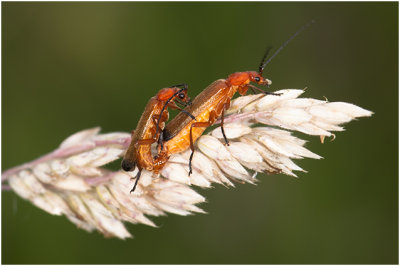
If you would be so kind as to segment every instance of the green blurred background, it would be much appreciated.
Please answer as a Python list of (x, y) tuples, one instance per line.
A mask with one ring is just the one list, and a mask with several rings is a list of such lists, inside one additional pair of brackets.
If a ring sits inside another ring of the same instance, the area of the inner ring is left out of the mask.
[(345, 132), (338, 133), (335, 141), (320, 144), (318, 137), (299, 136), (309, 140), (307, 147), (326, 159), (296, 161), (310, 173), (298, 173), (298, 179), (282, 175), (259, 175), (259, 185), (239, 185), (233, 190), (220, 186), (207, 190), (196, 189), (209, 200), (201, 206), (210, 214), (185, 217), (171, 215), (154, 219), (161, 228), (157, 229), (139, 225), (128, 225), (128, 229), (136, 238), (128, 240), (106, 239), (98, 233), (88, 233), (77, 228), (63, 217), (51, 216), (18, 197), (11, 191), (2, 192), (2, 263), (80, 264), (161, 263), (187, 264), (206, 263), (318, 264), (323, 263), (398, 264), (398, 3), (211, 3), (18, 3), (2, 2), (2, 170), (27, 162), (53, 150), (70, 134), (86, 128), (101, 126), (103, 132), (128, 131), (134, 128), (146, 103), (160, 88), (183, 82), (190, 84), (190, 95), (194, 96), (213, 81), (237, 71), (256, 70), (267, 45), (273, 45), (275, 49), (301, 26), (313, 18), (317, 22), (299, 36), (268, 65), (265, 76), (273, 81), (272, 90), (309, 87), (302, 96), (350, 102), (375, 112), (374, 116), (349, 123)]

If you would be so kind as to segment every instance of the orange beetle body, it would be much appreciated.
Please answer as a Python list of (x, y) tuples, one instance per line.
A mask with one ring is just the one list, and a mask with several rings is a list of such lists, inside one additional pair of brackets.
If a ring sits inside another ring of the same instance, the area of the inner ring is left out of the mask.
[(167, 124), (163, 131), (162, 140), (162, 144), (159, 152), (160, 158), (167, 158), (172, 154), (181, 152), (190, 147), (192, 151), (189, 162), (189, 176), (192, 172), (191, 163), (194, 151), (194, 147), (193, 143), (202, 135), (206, 128), (214, 124), (218, 117), (222, 116), (221, 128), (226, 144), (229, 145), (223, 127), (223, 121), (224, 111), (230, 107), (230, 101), (236, 92), (242, 95), (247, 94), (248, 88), (259, 89), (249, 83), (252, 82), (269, 86), (272, 82), (262, 76), (262, 70), (260, 66), (260, 73), (254, 71), (238, 72), (232, 74), (226, 79), (220, 79), (212, 83), (197, 96), (193, 101), (192, 105), (185, 108), (185, 111), (193, 115), (195, 119), (190, 118), (181, 113), (179, 114)]
[[(192, 151), (189, 161), (189, 176), (192, 172), (191, 163), (194, 152), (194, 143), (202, 134), (206, 128), (214, 124), (217, 118), (221, 116), (221, 126), (222, 134), (227, 145), (229, 144), (224, 131), (224, 111), (229, 107), (232, 98), (237, 91), (242, 95), (246, 94), (249, 88), (255, 90), (259, 90), (267, 94), (280, 95), (266, 92), (252, 85), (251, 83), (269, 87), (272, 83), (270, 80), (263, 77), (263, 71), (267, 64), (296, 36), (315, 21), (311, 21), (300, 29), (293, 35), (267, 60), (267, 56), (271, 48), (267, 49), (260, 63), (258, 72), (254, 71), (237, 72), (229, 75), (227, 79), (220, 79), (212, 83), (195, 98), (192, 105), (187, 107), (166, 125), (159, 140), (158, 153), (157, 159), (165, 163), (163, 160), (167, 160), (171, 154), (178, 153), (184, 151), (190, 147)], [(187, 114), (191, 114), (190, 118)]]
[(192, 135), (192, 140), (196, 140), (204, 131), (207, 127), (201, 127), (195, 126), (199, 123), (211, 121), (214, 123), (216, 119), (220, 116), (225, 108), (229, 105), (230, 101), (238, 87), (236, 86), (232, 86), (228, 87), (226, 80), (221, 79), (214, 82), (204, 90), (193, 100), (192, 105), (184, 109), (195, 117), (195, 120), (180, 113), (173, 119), (169, 122), (163, 131), (163, 147), (164, 145), (163, 153), (167, 153), (168, 155), (181, 152), (187, 149), (190, 145), (190, 131)]
[[(164, 126), (169, 117), (167, 107), (176, 109), (180, 109), (174, 101), (178, 98), (182, 100), (186, 105), (190, 103), (190, 99), (187, 95), (187, 87), (185, 84), (185, 88), (174, 87), (161, 89), (157, 94), (149, 100), (135, 130), (132, 133), (131, 142), (125, 154), (121, 164), (122, 169), (126, 171), (131, 171), (137, 166), (139, 170), (137, 180), (139, 179), (142, 168), (143, 169), (156, 172), (164, 166), (168, 158), (158, 156), (158, 160), (154, 160), (151, 150), (151, 144), (157, 141)], [(137, 182), (136, 182), (132, 192), (135, 189)]]

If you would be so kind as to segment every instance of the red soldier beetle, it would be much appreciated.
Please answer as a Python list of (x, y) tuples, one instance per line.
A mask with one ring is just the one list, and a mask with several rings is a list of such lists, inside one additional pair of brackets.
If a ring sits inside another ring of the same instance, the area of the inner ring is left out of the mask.
[(168, 158), (164, 157), (158, 156), (157, 161), (155, 161), (151, 152), (151, 144), (155, 143), (159, 138), (160, 133), (169, 117), (169, 114), (167, 108), (178, 109), (190, 117), (195, 118), (178, 106), (176, 103), (182, 104), (185, 106), (190, 105), (190, 99), (187, 94), (187, 84), (181, 84), (162, 89), (153, 97), (148, 102), (135, 130), (132, 131), (132, 135), (131, 142), (122, 161), (121, 166), (124, 171), (131, 171), (137, 166), (139, 170), (136, 176), (136, 180), (131, 192), (134, 192), (141, 174), (142, 169), (157, 172), (161, 169), (166, 162)]
[(267, 60), (267, 56), (272, 47), (267, 48), (260, 64), (258, 72), (254, 71), (238, 72), (229, 75), (227, 79), (220, 79), (214, 82), (205, 89), (193, 100), (192, 105), (185, 108), (185, 111), (193, 115), (195, 119), (180, 113), (166, 125), (159, 140), (159, 157), (168, 159), (171, 154), (182, 152), (189, 147), (192, 151), (189, 160), (189, 176), (192, 172), (192, 168), (191, 164), (194, 153), (194, 143), (202, 134), (206, 128), (213, 125), (217, 118), (221, 116), (221, 129), (226, 145), (229, 145), (223, 126), (224, 124), (224, 111), (229, 108), (232, 97), (238, 92), (242, 95), (246, 94), (249, 88), (261, 91), (266, 94), (278, 95), (273, 93), (267, 92), (249, 83), (256, 83), (256, 84), (269, 87), (272, 83), (270, 80), (263, 77), (263, 72), (267, 64), (295, 37), (307, 27), (315, 21), (311, 21), (302, 27), (279, 47), (275, 53)]

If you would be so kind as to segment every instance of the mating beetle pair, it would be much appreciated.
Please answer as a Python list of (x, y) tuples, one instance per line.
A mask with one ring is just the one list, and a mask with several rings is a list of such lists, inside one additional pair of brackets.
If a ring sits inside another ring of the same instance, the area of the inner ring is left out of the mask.
[[(221, 115), (221, 130), (226, 144), (230, 145), (224, 131), (224, 111), (229, 108), (232, 97), (238, 92), (242, 95), (246, 94), (249, 88), (253, 90), (259, 90), (266, 94), (273, 94), (260, 89), (250, 83), (269, 87), (272, 82), (262, 76), (265, 67), (290, 41), (314, 21), (311, 21), (300, 29), (293, 35), (267, 60), (267, 56), (271, 48), (268, 48), (260, 64), (258, 72), (254, 71), (238, 72), (229, 75), (227, 79), (220, 79), (212, 83), (197, 96), (191, 103), (187, 93), (187, 84), (181, 84), (160, 90), (158, 94), (149, 101), (139, 121), (136, 129), (132, 134), (132, 139), (129, 147), (123, 159), (121, 167), (126, 171), (133, 171), (136, 165), (139, 170), (137, 175), (135, 184), (131, 191), (134, 191), (140, 177), (142, 168), (157, 173), (163, 168), (169, 157), (173, 154), (182, 152), (189, 148), (192, 150), (189, 161), (189, 176), (192, 172), (191, 162), (192, 162), (194, 151), (194, 142), (200, 137), (207, 127), (212, 126)], [(168, 124), (164, 125), (169, 116), (168, 107), (182, 111), (174, 117)], [(157, 155), (153, 156), (151, 152), (151, 144), (158, 142)], [(184, 104), (184, 110), (176, 104), (176, 103)]]

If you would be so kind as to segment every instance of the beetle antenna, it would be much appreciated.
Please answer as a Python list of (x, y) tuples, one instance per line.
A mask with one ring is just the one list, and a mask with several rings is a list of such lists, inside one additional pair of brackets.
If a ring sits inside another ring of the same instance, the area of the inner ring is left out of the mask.
[[(266, 65), (280, 52), (283, 48), (287, 46), (287, 44), (291, 41), (304, 30), (309, 27), (309, 26), (315, 22), (315, 20), (311, 20), (306, 24), (304, 25), (298, 30), (287, 40), (281, 45), (278, 49), (269, 59), (264, 62), (266, 55), (265, 55), (259, 68), (259, 71), (261, 75)], [(270, 48), (268, 48), (267, 51), (268, 53)]]
[(266, 51), (260, 63), (259, 68), (259, 72), (262, 77), (262, 75), (263, 71), (266, 64), (264, 64), (267, 57), (269, 53), (272, 48), (272, 46), (269, 46), (266, 50)]

